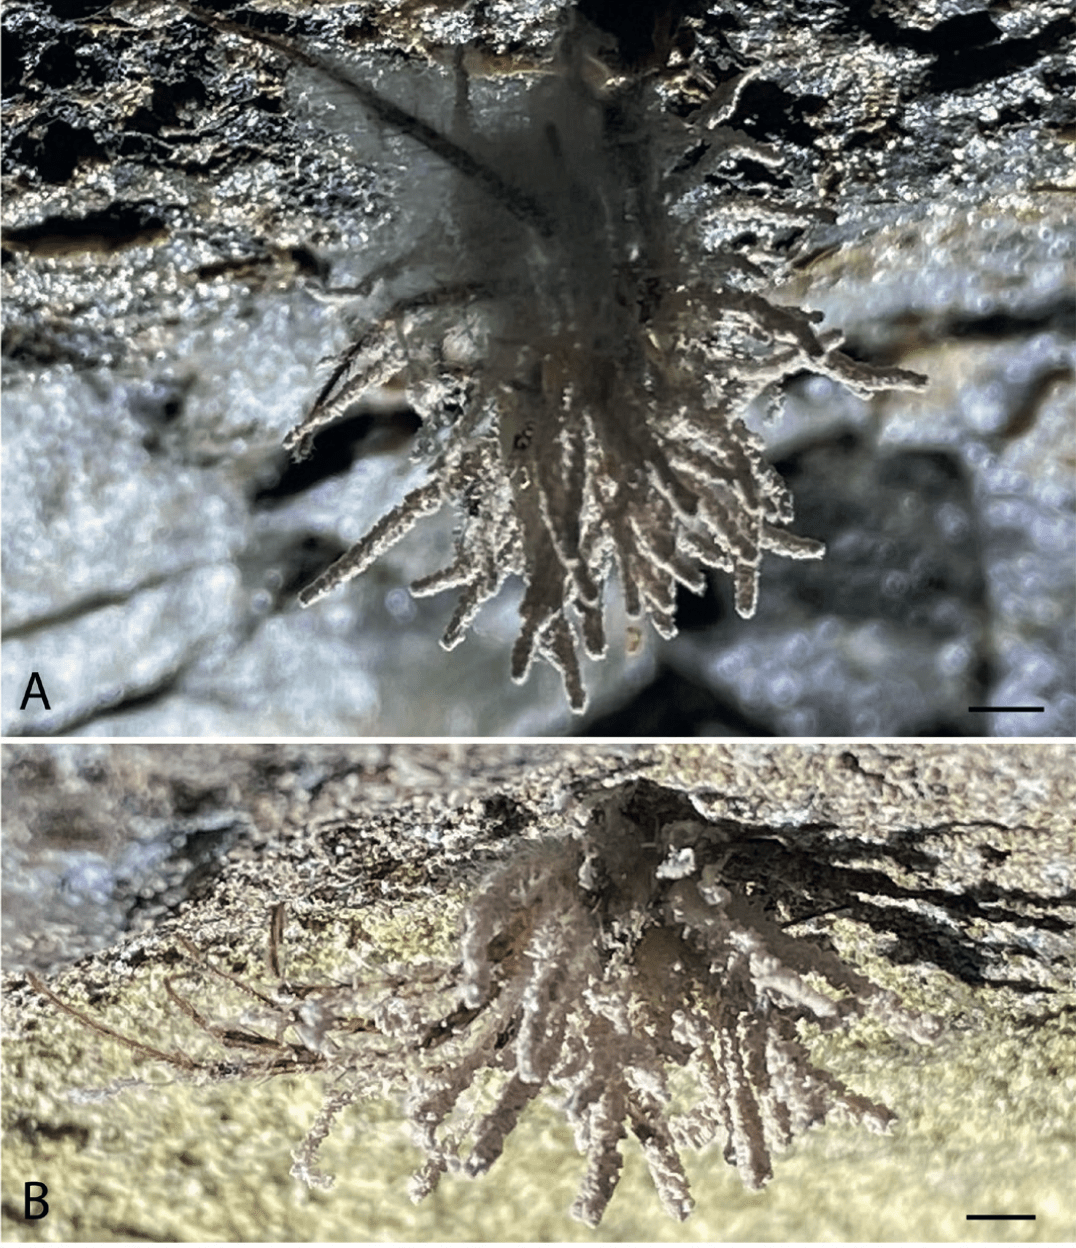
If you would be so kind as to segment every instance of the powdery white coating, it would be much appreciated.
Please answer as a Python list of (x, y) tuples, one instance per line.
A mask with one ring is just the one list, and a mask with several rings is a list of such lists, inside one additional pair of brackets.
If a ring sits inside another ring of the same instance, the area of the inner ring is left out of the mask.
[[(702, 593), (709, 568), (732, 576), (738, 614), (754, 615), (763, 552), (802, 560), (823, 555), (821, 543), (790, 533), (791, 497), (740, 416), (749, 404), (804, 368), (833, 377), (859, 394), (924, 384), (915, 373), (860, 365), (839, 350), (840, 334), (815, 330), (822, 315), (768, 301), (762, 271), (739, 255), (706, 251), (695, 226), (675, 210), (688, 181), (676, 164), (686, 148), (705, 142), (706, 160), (745, 155), (773, 167), (780, 155), (728, 125), (753, 70), (731, 76), (686, 123), (660, 110), (652, 77), (614, 74), (602, 35), (576, 16), (567, 25), (553, 62), (536, 84), (516, 83), (516, 98), (486, 134), (474, 133), (464, 58), (457, 65), (457, 100), (450, 131), (442, 132), (330, 65), (320, 68), (387, 128), (405, 136), (453, 170), (457, 186), (414, 256), (394, 259), (365, 277), (356, 293), (367, 294), (408, 268), (433, 275), (433, 285), (401, 295), (355, 339), (286, 445), (300, 456), (310, 451), (314, 434), (377, 386), (399, 385), (424, 422), (418, 451), (429, 458), (428, 476), (299, 596), (307, 607), (366, 569), (419, 521), (451, 501), (460, 515), (453, 561), (411, 585), (415, 596), (457, 589), (457, 606), (441, 641), (449, 650), (461, 641), (480, 608), (515, 574), (526, 584), (510, 672), (521, 682), (538, 655), (560, 670), (572, 710), (586, 707), (577, 649), (599, 659), (607, 653), (602, 591), (615, 570), (630, 617), (647, 616), (662, 637), (674, 636), (677, 586)], [(812, 212), (738, 197), (711, 212), (749, 219), (804, 219)], [(275, 46), (316, 71), (315, 59), (272, 39)]]

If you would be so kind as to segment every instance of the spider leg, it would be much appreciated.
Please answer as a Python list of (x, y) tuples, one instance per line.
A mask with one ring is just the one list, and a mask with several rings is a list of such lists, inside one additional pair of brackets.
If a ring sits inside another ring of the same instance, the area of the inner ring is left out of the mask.
[(498, 282), (465, 282), (438, 287), (399, 299), (373, 323), (344, 351), (305, 417), (285, 436), (284, 445), (299, 460), (310, 454), (314, 432), (338, 418), (367, 391), (384, 384), (406, 369), (408, 361), (407, 347), (400, 334), (400, 322), (408, 313), (437, 310), (463, 303), (499, 297), (505, 288)]
[(164, 983), (166, 993), (170, 1001), (202, 1030), (225, 1046), (249, 1048), (262, 1051), (269, 1048), (294, 1056), (292, 1047), (253, 1031), (232, 1026), (223, 1026), (212, 1023), (193, 1006), (190, 1001), (180, 995), (172, 985), (182, 976), (169, 976)]
[(222, 969), (207, 957), (205, 953), (192, 942), (182, 936), (177, 936), (178, 943), (192, 955), (207, 972), (231, 984), (247, 995), (274, 1009), (278, 1007), (278, 1002), (238, 977)]
[[(376, 323), (345, 353), (305, 417), (285, 437), (284, 446), (297, 461), (308, 457), (312, 449), (314, 432), (339, 418), (369, 390), (384, 384), (399, 373), (406, 366), (406, 355), (401, 342), (394, 340), (395, 322), (387, 316)], [(367, 357), (365, 364), (355, 372), (351, 371), (357, 359), (364, 353)]]
[(170, 1052), (159, 1050), (134, 1039), (102, 1023), (86, 1013), (67, 1003), (43, 984), (33, 972), (27, 971), (27, 978), (32, 988), (51, 1002), (63, 1012), (74, 1018), (93, 1031), (117, 1041), (137, 1053), (160, 1060), (188, 1071), (206, 1069), (202, 1064), (195, 1061), (182, 1052), (174, 1050)]
[(180, 6), (201, 22), (222, 33), (231, 34), (268, 46), (292, 61), (314, 70), (341, 86), (358, 101), (371, 115), (391, 129), (416, 141), (487, 192), (494, 201), (501, 204), (520, 222), (544, 237), (551, 237), (555, 231), (555, 224), (544, 206), (536, 199), (505, 179), (494, 169), (443, 133), (333, 65), (309, 53), (288, 39), (211, 13), (185, 0), (177, 0)]
[(283, 940), (287, 906), (286, 902), (279, 902), (272, 909), (266, 951), (266, 963), (268, 972), (271, 976), (279, 981), (284, 981), (280, 951)]

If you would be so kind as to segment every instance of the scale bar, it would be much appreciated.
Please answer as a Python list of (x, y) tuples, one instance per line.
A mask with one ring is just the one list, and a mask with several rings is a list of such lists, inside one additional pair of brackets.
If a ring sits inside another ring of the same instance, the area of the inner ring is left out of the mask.
[(1022, 712), (1043, 713), (1045, 709), (1043, 706), (969, 706), (968, 712)]
[(967, 1214), (966, 1220), (984, 1221), (991, 1220), (1036, 1220), (1036, 1215), (1032, 1214)]

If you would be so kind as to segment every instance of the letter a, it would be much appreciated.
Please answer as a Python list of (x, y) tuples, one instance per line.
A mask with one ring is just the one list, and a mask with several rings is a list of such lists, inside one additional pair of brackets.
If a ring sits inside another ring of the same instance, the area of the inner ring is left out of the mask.
[[(31, 698), (41, 698), (45, 710), (51, 709), (40, 675), (36, 672), (32, 672), (19, 710), (25, 710), (28, 702)], [(37, 691), (34, 691), (35, 683)]]

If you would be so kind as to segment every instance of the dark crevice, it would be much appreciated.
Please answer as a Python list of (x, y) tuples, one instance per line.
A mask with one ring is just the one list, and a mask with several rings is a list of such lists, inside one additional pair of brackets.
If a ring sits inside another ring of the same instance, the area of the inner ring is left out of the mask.
[(284, 553), (285, 574), (276, 597), (277, 609), (293, 605), (296, 595), (319, 576), (347, 550), (346, 545), (322, 535), (308, 535), (292, 541)]
[(958, 338), (991, 340), (1022, 336), (1052, 330), (1070, 333), (1073, 320), (1072, 296), (1064, 296), (1018, 312), (998, 311), (980, 315), (967, 314), (950, 318), (938, 331), (939, 339)]
[(127, 589), (88, 595), (49, 613), (35, 617), (18, 625), (3, 627), (4, 640), (11, 640), (32, 635), (40, 630), (71, 622), (109, 607), (125, 605), (141, 592), (160, 587), (205, 565), (195, 564), (155, 575)]
[(1044, 55), (1061, 49), (1072, 36), (1071, 17), (1063, 17), (1046, 24), (1036, 35), (1006, 39), (986, 10), (954, 15), (939, 22), (929, 30), (902, 26), (878, 4), (848, 3), (842, 26), (846, 32), (863, 31), (881, 46), (906, 48), (920, 54), (934, 56), (934, 62), (926, 71), (923, 84), (926, 91), (941, 93), (973, 88), (1026, 68)]
[(155, 207), (146, 201), (129, 202), (117, 201), (108, 208), (77, 218), (51, 216), (37, 224), (3, 231), (4, 246), (39, 256), (48, 256), (80, 252), (114, 252), (130, 246), (147, 245), (162, 240), (167, 233), (164, 221)]
[(968, 50), (981, 48), (999, 39), (1001, 33), (988, 12), (981, 10), (944, 19), (930, 29), (902, 26), (881, 5), (850, 0), (846, 5), (846, 12), (840, 26), (846, 32), (861, 31), (868, 34), (878, 45), (905, 48), (921, 54), (939, 57), (950, 55), (956, 47)]
[[(190, 664), (185, 662), (179, 669), (166, 674), (156, 682), (135, 693), (111, 703), (95, 705), (66, 720), (50, 731), (51, 735), (70, 735), (104, 717), (142, 709), (156, 704), (177, 690), (179, 683)], [(22, 730), (16, 728), (9, 730), (11, 736), (42, 736), (40, 725)]]
[[(222, 870), (224, 857), (249, 826), (240, 818), (219, 827), (197, 828), (178, 838), (171, 853), (157, 865), (154, 878), (165, 877), (160, 886), (152, 890), (138, 891), (124, 913), (129, 931), (138, 920), (150, 917), (157, 923), (167, 915), (176, 913), (187, 902), (208, 896), (214, 882)], [(123, 886), (128, 882), (119, 876), (118, 883)]]
[(721, 735), (714, 727), (715, 722), (732, 734), (765, 737), (775, 735), (764, 725), (750, 719), (703, 687), (690, 681), (671, 668), (662, 666), (653, 681), (622, 707), (593, 719), (580, 728), (575, 736), (643, 737)]
[(420, 418), (410, 408), (386, 413), (367, 410), (359, 411), (317, 432), (313, 454), (304, 460), (288, 461), (282, 456), (278, 478), (271, 483), (261, 485), (253, 495), (254, 507), (272, 506), (312, 488), (325, 479), (347, 473), (356, 459), (373, 454), (397, 451), (414, 436), (421, 424)]
[(75, 170), (81, 164), (105, 161), (106, 153), (92, 130), (82, 126), (77, 126), (60, 117), (48, 123), (39, 134), (24, 132), (13, 137), (6, 146), (5, 156), (9, 159), (33, 168), (42, 181), (54, 185), (61, 185), (69, 181)]
[[(1046, 26), (1034, 36), (987, 43), (977, 46), (953, 40), (947, 49), (939, 53), (937, 60), (927, 76), (925, 85), (930, 92), (949, 92), (975, 87), (1032, 66), (1041, 56), (1060, 49), (1072, 39), (1072, 17), (1063, 17)], [(943, 26), (959, 20), (954, 18)]]
[(617, 51), (622, 64), (635, 69), (665, 63), (671, 45), (677, 34), (684, 16), (698, 6), (687, 0), (637, 0), (627, 5), (622, 0), (579, 0), (578, 9), (591, 23), (617, 39)]
[(270, 270), (282, 262), (292, 265), (298, 274), (325, 282), (329, 274), (329, 265), (306, 246), (293, 246), (282, 248), (272, 248), (262, 253), (234, 258), (229, 258), (200, 265), (195, 272), (199, 281), (210, 281), (220, 278), (231, 278), (239, 280), (250, 280), (263, 270)]
[[(806, 118), (818, 109), (819, 96), (796, 97), (775, 83), (757, 78), (744, 89), (732, 124), (752, 137), (765, 141), (790, 141), (804, 147), (810, 147), (816, 140), (816, 130)], [(775, 179), (775, 171), (756, 162), (750, 162), (751, 171), (768, 181)]]

